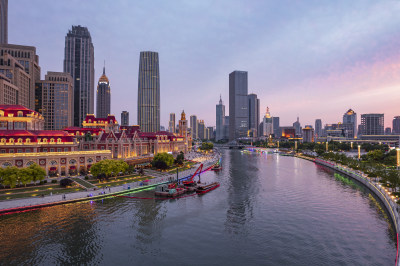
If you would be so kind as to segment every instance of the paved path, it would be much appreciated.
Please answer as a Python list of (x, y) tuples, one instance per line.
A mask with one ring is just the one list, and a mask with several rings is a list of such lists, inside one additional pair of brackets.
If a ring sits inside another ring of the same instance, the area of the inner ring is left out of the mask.
[[(144, 182), (142, 180), (114, 187), (110, 187), (106, 189), (100, 188), (94, 191), (89, 191), (73, 192), (64, 194), (50, 195), (42, 197), (34, 197), (19, 199), (0, 201), (0, 210), (37, 205), (60, 202), (72, 200), (83, 199), (89, 199), (90, 197), (102, 195), (107, 195), (125, 191), (130, 192), (128, 191), (138, 187)], [(165, 182), (176, 179), (176, 173), (172, 174), (166, 174), (154, 171), (145, 170), (145, 174), (155, 176), (155, 178), (148, 181), (146, 185), (153, 185), (159, 183)], [(179, 178), (190, 176), (197, 168), (195, 164), (195, 167), (181, 172), (179, 172)], [(209, 157), (207, 161), (203, 161), (204, 166), (203, 169), (204, 170), (212, 165), (216, 162), (217, 157)]]

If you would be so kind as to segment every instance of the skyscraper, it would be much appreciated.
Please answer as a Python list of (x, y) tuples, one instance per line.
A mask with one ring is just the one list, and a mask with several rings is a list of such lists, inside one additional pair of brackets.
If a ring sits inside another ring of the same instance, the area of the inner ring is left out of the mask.
[(322, 120), (320, 119), (316, 119), (315, 122), (315, 136), (317, 137), (321, 137), (322, 135)]
[(362, 135), (383, 135), (384, 133), (384, 114), (362, 114), (361, 117)]
[(265, 115), (263, 119), (263, 136), (267, 137), (268, 138), (272, 133), (273, 135), (273, 121), (269, 111), (269, 108), (267, 107)]
[(198, 138), (198, 125), (197, 116), (195, 115), (191, 115), (190, 118), (190, 122), (191, 134), (193, 135), (191, 135), (193, 140)]
[(301, 125), (299, 121), (299, 117), (298, 116), (296, 122), (293, 123), (293, 127), (295, 128), (295, 133), (296, 135), (300, 135), (302, 134)]
[(273, 133), (275, 138), (279, 138), (281, 136), (280, 129), (280, 118), (278, 117), (272, 117), (273, 125)]
[(357, 114), (351, 109), (349, 109), (343, 116), (343, 122), (342, 127), (345, 132), (345, 136), (348, 138), (355, 138), (353, 137), (357, 136)]
[(204, 120), (199, 120), (198, 123), (198, 138), (202, 140), (206, 139), (206, 128), (204, 122)]
[(8, 0), (0, 0), (0, 43), (8, 44)]
[[(184, 111), (182, 111), (181, 115), (181, 119), (179, 121), (179, 132), (178, 130), (179, 135), (184, 137), (186, 140), (187, 136), (187, 123), (186, 116)], [(174, 113), (174, 117), (175, 119), (175, 115)], [(175, 120), (174, 121), (175, 123)]]
[(248, 100), (248, 73), (245, 71), (234, 71), (229, 74), (229, 120), (230, 118), (229, 127), (229, 140), (234, 140), (238, 138), (245, 137), (247, 136), (247, 131), (249, 127)]
[(176, 120), (175, 113), (170, 113), (169, 124), (168, 131), (172, 133), (175, 133), (175, 129), (176, 127), (175, 122)]
[[(35, 83), (40, 80), (40, 76), (39, 58), (36, 54), (36, 48), (32, 46), (27, 46), (11, 44), (0, 44), (0, 57), (6, 54), (10, 55), (17, 60), (22, 67), (29, 76), (30, 81), (26, 85), (28, 88), (28, 92), (26, 96), (25, 96), (28, 102), (23, 104), (26, 107), (33, 110), (35, 107)], [(25, 94), (27, 92), (22, 92)]]
[(223, 104), (221, 96), (220, 97), (219, 104), (216, 105), (216, 136), (215, 140), (218, 141), (223, 139), (224, 137), (225, 113), (225, 105)]
[(121, 126), (129, 126), (129, 112), (127, 111), (122, 111), (121, 114)]
[(254, 131), (255, 133), (255, 137), (259, 136), (258, 132), (257, 134), (258, 128), (258, 126), (260, 122), (260, 100), (258, 99), (256, 94), (249, 94), (248, 97), (248, 106), (249, 128), (247, 129)]
[(90, 33), (87, 28), (80, 26), (72, 26), (72, 28), (67, 34), (65, 38), (65, 43), (64, 66), (63, 65), (64, 72), (70, 73), (73, 79), (74, 93), (74, 126), (80, 126), (86, 117), (87, 114), (94, 114), (94, 49)]
[(400, 134), (400, 116), (396, 116), (393, 118), (392, 125), (392, 134)]
[(159, 62), (159, 57), (157, 52), (146, 51), (140, 53), (139, 71), (138, 88), (138, 111), (137, 115), (138, 119), (138, 124), (143, 132), (156, 132), (160, 130), (160, 85)]
[(60, 130), (72, 126), (73, 118), (73, 80), (69, 73), (59, 72), (48, 72), (45, 76), (45, 80), (38, 81), (36, 84), (36, 88), (35, 92), (36, 96), (35, 102), (36, 104), (35, 109), (43, 115), (45, 121), (44, 126), (44, 130)]
[(108, 79), (106, 75), (105, 74), (105, 65), (103, 68), (103, 73), (98, 82), (97, 91), (96, 112), (97, 119), (98, 118), (107, 118), (108, 115), (111, 114), (111, 97), (110, 84)]

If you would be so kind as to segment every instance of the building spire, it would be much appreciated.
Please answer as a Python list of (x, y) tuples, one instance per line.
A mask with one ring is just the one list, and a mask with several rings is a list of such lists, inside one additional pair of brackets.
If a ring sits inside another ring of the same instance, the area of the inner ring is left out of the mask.
[(219, 104), (222, 105), (222, 97), (220, 93), (220, 97)]
[(103, 73), (104, 76), (105, 74), (105, 60), (104, 60)]

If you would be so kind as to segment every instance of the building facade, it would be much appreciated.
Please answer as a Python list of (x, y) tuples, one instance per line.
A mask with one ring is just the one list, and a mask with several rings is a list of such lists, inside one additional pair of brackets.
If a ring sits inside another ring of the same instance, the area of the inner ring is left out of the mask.
[(342, 127), (345, 131), (345, 136), (348, 138), (353, 138), (357, 136), (357, 114), (351, 109), (349, 109), (343, 116), (343, 122)]
[(192, 139), (198, 139), (198, 123), (197, 116), (195, 115), (191, 115), (190, 117), (190, 121), (191, 135)]
[(4, 43), (7, 44), (8, 42), (8, 0), (0, 0), (0, 44)]
[(256, 94), (249, 94), (248, 97), (248, 111), (249, 123), (249, 127), (248, 129), (254, 132), (253, 136), (256, 137), (260, 135), (256, 132), (258, 131), (258, 126), (260, 122), (260, 100), (258, 99)]
[(296, 122), (293, 123), (293, 127), (295, 128), (295, 134), (298, 136), (302, 134), (302, 132), (301, 125), (299, 121), (299, 117), (298, 116)]
[(263, 136), (267, 138), (268, 138), (272, 135), (274, 131), (273, 130), (273, 121), (269, 111), (269, 108), (267, 107), (265, 115), (263, 119)]
[(247, 133), (249, 126), (248, 99), (248, 73), (245, 71), (234, 71), (229, 74), (229, 116), (230, 120), (229, 125), (229, 140), (234, 140), (240, 138), (247, 137)]
[(177, 132), (175, 131), (176, 127), (175, 123), (176, 119), (175, 117), (175, 113), (170, 113), (169, 118), (169, 122), (168, 131), (172, 133), (173, 133)]
[(317, 138), (322, 137), (322, 120), (320, 119), (316, 119), (315, 122), (315, 137)]
[[(27, 100), (23, 100), (29, 102), (25, 105), (24, 106), (30, 109), (35, 109), (35, 83), (40, 80), (41, 71), (39, 65), (39, 58), (36, 54), (36, 48), (31, 46), (26, 46), (10, 44), (0, 44), (0, 56), (7, 54), (11, 56), (18, 61), (19, 64), (21, 64), (25, 71), (25, 72), (29, 77), (29, 84)], [(25, 93), (25, 89), (20, 87), (21, 93)]]
[(103, 73), (98, 82), (97, 91), (96, 112), (96, 116), (99, 118), (106, 118), (110, 113), (111, 115), (111, 92), (109, 80), (105, 74), (105, 67), (103, 67)]
[(198, 139), (204, 140), (206, 137), (206, 128), (204, 122), (204, 120), (199, 120), (198, 123)]
[(63, 71), (68, 73), (73, 77), (74, 97), (74, 118), (73, 122), (74, 126), (80, 126), (85, 118), (87, 114), (94, 114), (94, 49), (90, 33), (87, 28), (80, 26), (72, 26), (72, 28), (67, 34), (65, 38), (65, 46)]
[(156, 132), (160, 131), (160, 84), (159, 61), (159, 57), (157, 52), (146, 51), (140, 53), (138, 88), (138, 107), (137, 118), (138, 124), (143, 132)]
[(121, 126), (129, 126), (129, 112), (127, 111), (122, 111), (121, 114)]
[(278, 117), (272, 117), (273, 125), (273, 133), (275, 138), (277, 138), (281, 135), (280, 130), (280, 118)]
[(218, 141), (224, 139), (224, 135), (225, 117), (225, 105), (223, 104), (221, 96), (220, 97), (219, 104), (216, 105), (216, 136), (215, 140)]
[(311, 125), (306, 125), (302, 130), (303, 143), (304, 142), (314, 142), (314, 130)]
[(45, 120), (44, 129), (47, 130), (60, 130), (72, 126), (73, 118), (73, 81), (70, 74), (62, 72), (48, 72), (45, 76), (45, 80), (42, 80), (36, 83), (35, 98), (35, 111), (36, 111), (42, 114)]
[(392, 134), (400, 134), (400, 116), (396, 116), (393, 118), (392, 125)]
[(384, 135), (384, 114), (362, 114), (361, 117), (362, 135)]

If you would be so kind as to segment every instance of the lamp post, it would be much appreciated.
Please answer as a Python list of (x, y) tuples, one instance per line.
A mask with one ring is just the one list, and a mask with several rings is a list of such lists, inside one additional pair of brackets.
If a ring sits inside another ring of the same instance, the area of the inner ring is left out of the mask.
[(328, 142), (326, 142), (326, 152), (328, 152)]
[(361, 145), (358, 145), (358, 159), (360, 159), (361, 155), (361, 151), (360, 153), (361, 149)]
[(400, 148), (398, 148), (396, 149), (397, 153), (397, 169), (400, 169)]
[(278, 140), (277, 142), (277, 146), (279, 149), (279, 144), (280, 144)]
[(297, 151), (297, 141), (295, 141), (295, 151)]
[(353, 149), (353, 142), (351, 142), (351, 149)]

